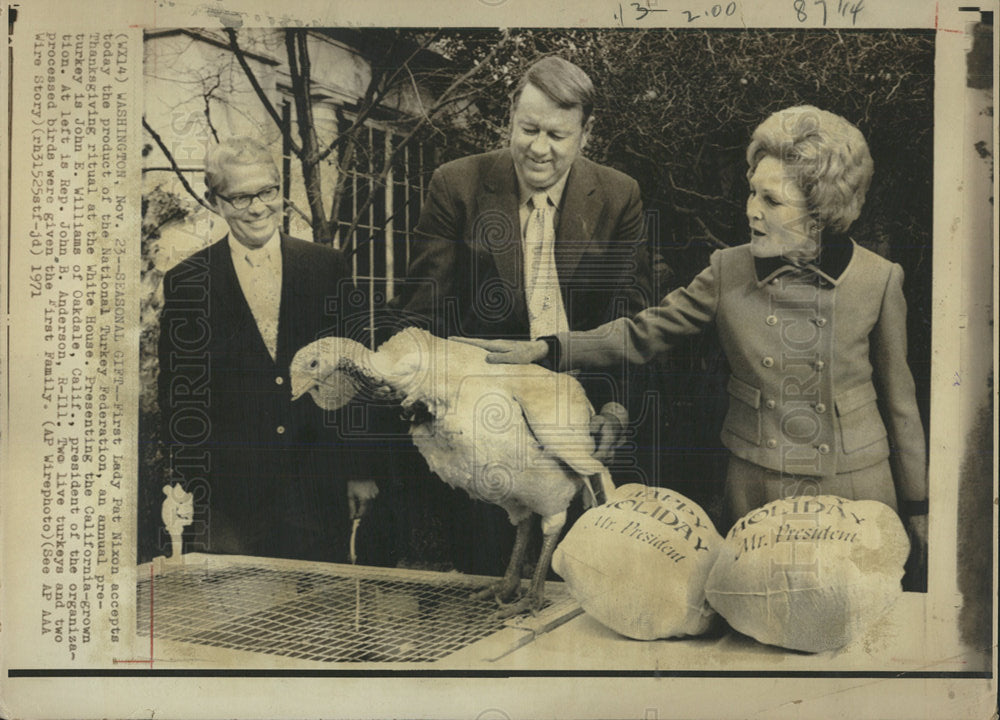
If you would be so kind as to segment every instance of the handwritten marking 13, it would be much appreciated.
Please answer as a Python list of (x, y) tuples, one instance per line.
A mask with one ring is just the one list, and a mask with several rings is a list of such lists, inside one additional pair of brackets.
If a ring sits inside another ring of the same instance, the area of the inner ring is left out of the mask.
[[(738, 9), (738, 4), (735, 0), (731, 0), (727, 4), (716, 3), (706, 8), (702, 7), (682, 9), (676, 11), (685, 16), (687, 23), (691, 23), (703, 18), (710, 18), (731, 17), (735, 15)], [(635, 2), (627, 3), (631, 13), (625, 14), (622, 4), (618, 3), (618, 12), (613, 15), (614, 19), (618, 21), (621, 26), (625, 25), (627, 19), (636, 22), (640, 22), (646, 19), (651, 14), (669, 12), (669, 8), (651, 7), (652, 0), (645, 0), (645, 2)]]

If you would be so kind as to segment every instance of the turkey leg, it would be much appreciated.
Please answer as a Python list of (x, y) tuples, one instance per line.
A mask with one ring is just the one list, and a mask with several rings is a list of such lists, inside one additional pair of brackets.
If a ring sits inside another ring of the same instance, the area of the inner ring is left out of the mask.
[(551, 563), (552, 556), (559, 539), (561, 531), (566, 521), (566, 513), (562, 512), (555, 515), (544, 517), (541, 523), (543, 535), (543, 542), (538, 562), (536, 566), (528, 592), (523, 597), (509, 604), (503, 604), (498, 612), (498, 617), (505, 618), (527, 611), (534, 614), (541, 609), (544, 602), (544, 592), (546, 579)]
[(519, 523), (517, 527), (514, 545), (506, 571), (502, 579), (480, 591), (473, 594), (473, 599), (483, 600), (491, 598), (495, 598), (501, 604), (513, 598), (520, 588), (521, 580), (521, 570), (529, 539), (532, 516), (530, 516)]

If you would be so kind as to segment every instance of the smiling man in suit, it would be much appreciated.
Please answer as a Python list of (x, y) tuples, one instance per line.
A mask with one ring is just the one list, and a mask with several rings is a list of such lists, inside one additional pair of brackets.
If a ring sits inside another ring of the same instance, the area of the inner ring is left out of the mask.
[(253, 139), (234, 136), (209, 149), (205, 163), (206, 200), (211, 208), (228, 223), (228, 235), (183, 261), (165, 274), (159, 345), (159, 400), (170, 467), (196, 495), (202, 520), (188, 548), (216, 552), (329, 561), (347, 559), (347, 518), (375, 495), (374, 483), (359, 480), (359, 471), (337, 430), (336, 418), (326, 418), (309, 398), (291, 401), (288, 366), (297, 349), (338, 329), (334, 309), (352, 279), (344, 257), (336, 249), (286, 236), (279, 229), (283, 203), (278, 171), (268, 149)]
[[(532, 64), (511, 96), (510, 139), (508, 148), (457, 159), (438, 168), (432, 177), (418, 223), (406, 284), (396, 304), (411, 323), (416, 319), (437, 335), (487, 338), (534, 339), (573, 329), (588, 329), (647, 307), (651, 293), (649, 261), (644, 242), (644, 223), (639, 187), (633, 178), (582, 157), (594, 120), (595, 91), (591, 80), (579, 66), (552, 55)], [(501, 570), (506, 551), (489, 550), (494, 536), (511, 534), (509, 525), (495, 509), (484, 505), (478, 511), (491, 517), (450, 521), (457, 526), (474, 525), (473, 531), (458, 526), (454, 549), (460, 569), (491, 574)], [(625, 370), (620, 373), (595, 374), (582, 380), (591, 402), (601, 410), (592, 429), (605, 458), (625, 427)]]
[(648, 306), (650, 290), (648, 261), (644, 244), (642, 207), (638, 183), (628, 175), (585, 159), (582, 154), (593, 126), (594, 88), (588, 76), (577, 66), (559, 57), (547, 57), (531, 66), (512, 95), (509, 147), (448, 162), (435, 171), (421, 212), (407, 278), (407, 290), (399, 304), (404, 310), (429, 319), (435, 334), (531, 338), (548, 335), (553, 328), (588, 328)]

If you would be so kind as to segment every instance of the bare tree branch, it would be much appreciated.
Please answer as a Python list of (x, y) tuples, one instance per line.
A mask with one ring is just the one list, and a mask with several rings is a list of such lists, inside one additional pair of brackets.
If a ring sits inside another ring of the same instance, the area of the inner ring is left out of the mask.
[(143, 128), (148, 132), (165, 156), (185, 190), (205, 209), (213, 210), (194, 190), (177, 164), (172, 154), (165, 145), (160, 136), (148, 123), (144, 115), (142, 121)]
[(694, 219), (699, 225), (701, 227), (707, 238), (716, 248), (723, 249), (730, 247), (730, 245), (716, 237), (698, 215), (694, 215)]
[[(353, 138), (356, 132), (370, 116), (373, 111), (378, 107), (378, 103), (386, 90), (392, 87), (401, 73), (405, 70), (409, 73), (409, 64), (417, 55), (425, 50), (439, 36), (439, 31), (428, 37), (401, 63), (371, 63), (371, 70), (372, 74), (364, 97), (358, 104), (358, 111), (355, 115), (351, 125), (344, 133), (339, 133), (319, 155), (317, 160), (322, 161), (334, 151)], [(395, 65), (395, 69), (388, 77), (381, 75), (381, 67)], [(391, 57), (395, 43), (386, 52), (386, 57)]]
[(333, 228), (327, 217), (323, 203), (322, 180), (318, 159), (318, 142), (312, 105), (311, 72), (311, 64), (308, 48), (308, 30), (290, 28), (285, 30), (285, 41), (289, 64), (297, 123), (302, 144), (299, 156), (302, 167), (307, 199), (312, 217), (311, 224), (315, 240), (329, 241), (333, 235)]
[[(343, 192), (347, 182), (348, 176), (347, 168), (352, 167), (354, 163), (354, 159), (356, 143), (351, 141), (344, 149), (338, 163), (338, 171), (336, 177), (330, 216), (331, 222), (335, 224), (339, 222), (341, 204), (343, 197)], [(335, 111), (339, 126), (344, 122), (342, 108), (338, 107)]]
[(673, 173), (668, 170), (667, 175), (672, 189), (711, 202), (724, 202), (735, 207), (740, 207), (739, 204), (729, 198), (722, 196), (707, 195), (690, 189), (678, 186), (673, 177)]
[(307, 223), (311, 225), (312, 221), (310, 217), (305, 213), (290, 199), (285, 199), (284, 204), (297, 214)]
[(421, 114), (423, 117), (427, 117), (427, 113), (420, 95), (419, 87), (418, 87), (416, 79), (407, 64), (406, 69), (415, 98)]
[[(481, 62), (453, 81), (440, 95), (425, 115), (418, 120), (406, 135), (401, 138), (384, 160), (382, 170), (373, 182), (382, 186), (392, 167), (393, 161), (415, 135), (452, 103), (452, 93), (463, 86), (483, 68), (488, 67), (494, 58), (510, 39), (509, 31), (504, 29), (500, 39)], [(341, 247), (349, 258), (358, 248), (353, 246), (353, 235), (359, 224), (359, 219), (373, 202), (374, 195), (372, 192), (359, 207), (351, 224), (344, 233), (345, 243), (349, 243), (352, 247), (346, 244)]]
[(218, 133), (211, 119), (211, 109), (210, 104), (214, 91), (220, 87), (221, 80), (216, 74), (214, 86), (203, 92), (204, 108), (204, 113), (208, 126), (215, 141), (218, 143), (219, 141)]
[[(236, 30), (228, 27), (223, 29), (229, 38), (231, 48), (241, 68), (244, 72), (262, 105), (279, 129), (284, 129), (281, 117), (264, 91), (247, 61), (242, 49), (239, 45)], [(291, 149), (297, 156), (301, 156), (301, 149), (290, 136), (288, 140)]]
[[(356, 142), (356, 134), (377, 106), (381, 96), (379, 89), (382, 82), (382, 75), (377, 63), (372, 65), (371, 76), (363, 98), (358, 103), (358, 110), (350, 126), (342, 132), (338, 132), (333, 140), (317, 155), (320, 161), (324, 160), (334, 151), (344, 146), (348, 146)], [(344, 152), (348, 155), (354, 155), (349, 151)]]

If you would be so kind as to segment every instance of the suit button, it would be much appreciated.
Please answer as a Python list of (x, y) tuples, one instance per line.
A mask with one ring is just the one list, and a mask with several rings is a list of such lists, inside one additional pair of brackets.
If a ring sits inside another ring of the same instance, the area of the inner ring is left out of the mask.
[(827, 443), (822, 443), (817, 448), (820, 454), (824, 455), (830, 453), (830, 447)]
[(762, 363), (764, 367), (771, 368), (774, 364), (774, 360), (771, 356), (767, 356), (762, 359)]
[(774, 314), (767, 316), (765, 321), (767, 325), (772, 326), (776, 325), (778, 321), (777, 317)]
[(825, 362), (822, 360), (817, 360), (814, 364), (815, 369), (818, 371), (823, 370), (825, 366)]
[(284, 381), (283, 377), (279, 376), (278, 375), (275, 379), (275, 383), (280, 386), (281, 385), (283, 385)]
[(776, 406), (776, 401), (773, 399), (767, 399), (765, 403), (766, 407), (769, 409), (774, 409)]
[(816, 403), (814, 407), (816, 412), (819, 414), (821, 414), (825, 413), (826, 409), (826, 405), (825, 404), (820, 402), (821, 403)]
[(769, 438), (766, 443), (766, 445), (769, 449), (773, 449), (777, 447), (777, 440), (773, 438)]
[(827, 319), (823, 317), (818, 317), (814, 319), (815, 324), (819, 327), (824, 327), (827, 323)]
[(276, 429), (277, 434), (281, 435), (285, 433), (285, 428), (283, 425), (279, 425)]

